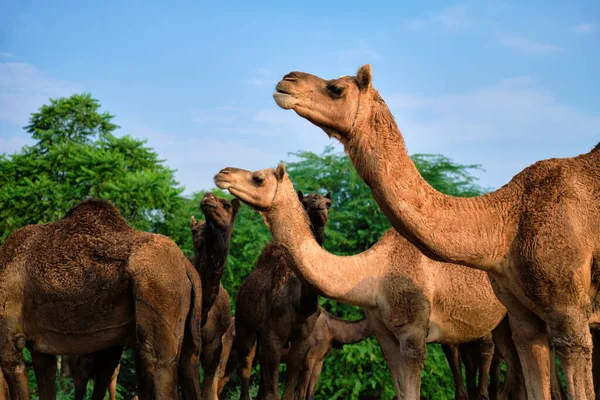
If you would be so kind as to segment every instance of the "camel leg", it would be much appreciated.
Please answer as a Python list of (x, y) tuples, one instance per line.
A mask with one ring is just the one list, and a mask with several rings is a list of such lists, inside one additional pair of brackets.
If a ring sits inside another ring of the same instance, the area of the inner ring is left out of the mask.
[(279, 400), (279, 365), (281, 356), (281, 352), (284, 342), (274, 331), (268, 329), (264, 337), (259, 337), (260, 343), (260, 350), (259, 354), (261, 378), (259, 388), (258, 399), (275, 400)]
[(455, 400), (467, 400), (468, 398), (467, 392), (463, 380), (461, 366), (460, 356), (459, 351), (457, 346), (453, 345), (442, 345), (442, 350), (443, 350), (449, 365), (453, 377), (455, 388)]
[(118, 364), (110, 380), (109, 386), (108, 388), (109, 400), (117, 400), (117, 385), (118, 377), (120, 369), (120, 364)]
[(311, 348), (306, 356), (304, 360), (302, 370), (300, 376), (298, 380), (297, 390), (295, 398), (297, 400), (305, 400), (308, 396), (309, 387), (314, 368), (316, 367), (317, 361)]
[(593, 372), (594, 386), (596, 393), (596, 398), (600, 397), (600, 330), (592, 330), (593, 340), (593, 344), (594, 348), (593, 353)]
[(315, 398), (316, 388), (319, 378), (321, 374), (324, 361), (324, 359), (322, 359), (313, 367), (308, 388), (306, 400), (314, 400)]
[(316, 320), (320, 314), (316, 313), (312, 315), (303, 323), (299, 337), (292, 343), (287, 363), (287, 368), (286, 381), (284, 389), (283, 398), (285, 400), (292, 400), (294, 397), (294, 392), (306, 358), (310, 349), (310, 336), (314, 328)]
[(201, 398), (201, 393), (198, 374), (199, 374), (200, 358), (200, 354), (201, 350), (198, 345), (186, 331), (183, 342), (178, 370), (178, 377), (180, 382), (182, 397), (184, 400)]
[(94, 382), (94, 387), (92, 396), (92, 400), (103, 400), (114, 375), (115, 387), (116, 391), (116, 377), (115, 373), (117, 370), (123, 349), (122, 347), (116, 346), (94, 354), (94, 364), (93, 368), (95, 381)]
[(519, 311), (509, 309), (509, 319), (514, 342), (521, 362), (526, 389), (528, 399), (551, 399), (550, 370), (550, 352), (546, 330), (546, 324), (536, 314), (526, 311), (522, 305)]
[(490, 382), (488, 391), (490, 400), (497, 400), (499, 395), (500, 390), (501, 366), (501, 359), (495, 350), (490, 367)]
[(39, 391), (40, 400), (52, 400), (56, 399), (56, 375), (57, 369), (56, 356), (33, 351), (31, 353), (33, 366), (35, 373)]
[[(492, 336), (495, 344), (495, 350), (494, 354), (503, 359), (506, 364), (506, 377), (502, 390), (498, 395), (498, 399), (522, 400), (526, 400), (526, 392), (523, 378), (523, 374), (517, 350), (514, 342), (512, 338), (512, 331), (510, 327), (508, 316), (507, 315), (492, 332)], [(500, 360), (498, 360), (498, 386), (499, 388), (500, 372)]]
[(217, 391), (218, 396), (223, 389), (224, 385), (230, 380), (231, 372), (228, 373), (228, 366), (234, 340), (235, 340), (235, 325), (232, 323), (226, 333), (221, 337), (222, 345), (222, 349), (218, 368), (217, 373), (218, 384)]
[(568, 391), (569, 398), (576, 399), (594, 399), (592, 371), (592, 337), (590, 332), (588, 318), (583, 309), (576, 307), (566, 310), (561, 316), (554, 316), (556, 319), (550, 322), (550, 333), (554, 347), (560, 359), (565, 375)]
[(479, 340), (480, 358), (479, 369), (479, 381), (477, 399), (489, 399), (488, 384), (493, 357), (495, 350), (495, 346), (490, 333)]
[(202, 400), (218, 400), (217, 393), (217, 389), (216, 372), (219, 365), (220, 357), (222, 350), (221, 338), (217, 338), (210, 343), (203, 343), (202, 356), (202, 365), (204, 376), (202, 392)]
[(253, 361), (255, 357), (257, 346), (257, 339), (256, 332), (242, 324), (239, 318), (235, 318), (235, 338), (233, 342), (232, 352), (228, 363), (225, 375), (228, 376), (232, 373), (228, 372), (233, 368), (238, 367), (241, 381), (240, 400), (250, 400), (249, 391), (251, 374)]
[(474, 400), (477, 396), (477, 371), (479, 366), (480, 360), (479, 354), (480, 350), (478, 341), (473, 341), (459, 345), (459, 351), (462, 361), (465, 366), (466, 380), (467, 384), (468, 398)]

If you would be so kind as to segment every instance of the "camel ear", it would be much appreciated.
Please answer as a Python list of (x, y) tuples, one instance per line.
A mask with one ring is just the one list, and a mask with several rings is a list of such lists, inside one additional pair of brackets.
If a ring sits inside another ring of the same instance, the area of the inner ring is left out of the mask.
[(366, 64), (359, 68), (357, 75), (359, 89), (364, 92), (365, 91), (371, 86), (372, 80), (372, 73), (371, 66), (370, 64)]
[(275, 173), (276, 176), (278, 181), (281, 181), (285, 175), (286, 173), (285, 164), (284, 162), (280, 162), (277, 167)]
[(297, 191), (297, 192), (299, 200), (302, 201), (304, 198), (303, 192), (300, 190)]
[(231, 202), (231, 203), (233, 210), (233, 214), (236, 215), (239, 210), (241, 206), (241, 203), (239, 199), (238, 198), (234, 198)]
[(326, 198), (330, 200), (332, 199), (330, 190), (325, 196)]
[(195, 227), (194, 226), (197, 222), (195, 218), (195, 216), (191, 216), (191, 227)]

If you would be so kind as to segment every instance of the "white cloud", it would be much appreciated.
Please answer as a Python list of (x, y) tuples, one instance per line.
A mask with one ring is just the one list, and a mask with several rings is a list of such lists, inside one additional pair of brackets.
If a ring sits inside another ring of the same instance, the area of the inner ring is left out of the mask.
[(570, 157), (589, 150), (598, 142), (597, 133), (600, 129), (600, 114), (588, 114), (563, 103), (542, 87), (532, 77), (516, 77), (501, 81), (496, 84), (471, 91), (440, 96), (427, 96), (411, 94), (384, 95), (407, 142), (409, 152), (441, 153), (465, 164), (480, 163), (487, 173), (480, 175), (485, 186), (498, 187), (507, 182), (517, 173), (527, 166), (538, 160), (554, 157)]
[(465, 30), (472, 25), (471, 10), (471, 6), (467, 3), (460, 3), (448, 7), (431, 14), (427, 17), (413, 19), (409, 21), (405, 25), (407, 29), (416, 31), (425, 29), (429, 27), (436, 27), (445, 31), (454, 32)]
[(49, 98), (68, 96), (83, 91), (81, 86), (70, 82), (57, 80), (49, 77), (32, 65), (23, 63), (0, 63), (0, 121), (4, 121), (14, 125), (23, 126), (27, 124), (30, 113), (37, 111), (40, 106), (48, 102)]
[(540, 43), (524, 38), (513, 36), (505, 36), (500, 39), (500, 44), (505, 46), (514, 48), (521, 51), (532, 54), (550, 54), (560, 52), (562, 51), (562, 48), (551, 44)]
[(596, 25), (592, 23), (583, 23), (574, 27), (575, 32), (581, 35), (590, 34), (594, 33), (596, 29)]
[(12, 58), (15, 56), (11, 53), (7, 52), (0, 52), (0, 58)]

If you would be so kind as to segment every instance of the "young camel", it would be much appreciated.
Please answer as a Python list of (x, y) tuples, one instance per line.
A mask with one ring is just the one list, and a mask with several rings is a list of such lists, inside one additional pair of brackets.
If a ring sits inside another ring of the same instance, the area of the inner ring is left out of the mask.
[(357, 75), (328, 80), (300, 72), (290, 72), (277, 85), (274, 99), (281, 108), (292, 110), (341, 142), (359, 174), (371, 189), (375, 199), (396, 230), (429, 256), (437, 260), (465, 265), (488, 272), (497, 296), (508, 309), (514, 338), (522, 365), (529, 399), (550, 399), (551, 363), (549, 340), (553, 343), (564, 368), (570, 398), (595, 399), (592, 378), (592, 338), (589, 325), (600, 323), (600, 305), (597, 300), (598, 286), (590, 283), (600, 272), (600, 144), (590, 152), (576, 157), (540, 161), (522, 171), (507, 184), (495, 192), (475, 198), (457, 198), (441, 194), (426, 183), (409, 157), (401, 134), (385, 102), (373, 87), (370, 64), (360, 68)]
[[(120, 363), (109, 377), (108, 382), (102, 382), (99, 378), (104, 375), (100, 371), (104, 370), (104, 366), (96, 360), (95, 354), (80, 356), (64, 356), (61, 362), (68, 362), (74, 386), (74, 400), (83, 400), (85, 396), (87, 387), (89, 380), (94, 379), (94, 385), (92, 399), (103, 400), (108, 389), (109, 400), (116, 400), (117, 380), (120, 368)], [(119, 359), (122, 352), (122, 348), (115, 348), (115, 353), (118, 353)]]
[(349, 321), (336, 317), (320, 307), (320, 313), (312, 333), (309, 338), (309, 349), (304, 361), (301, 374), (298, 383), (296, 399), (303, 400), (314, 400), (317, 385), (322, 369), (323, 364), (325, 359), (333, 348), (340, 348), (344, 345), (358, 343), (369, 337), (374, 333), (366, 318), (355, 321)]
[[(0, 250), (0, 304), (4, 305), (0, 310), (0, 364), (14, 400), (30, 399), (22, 350), (26, 345), (32, 353), (33, 364), (42, 399), (55, 399), (56, 354), (82, 355), (100, 352), (104, 357), (116, 346), (131, 346), (135, 348), (138, 364), (138, 386), (141, 399), (149, 399), (153, 390), (155, 399), (172, 399), (177, 397), (178, 368), (184, 371), (198, 370), (198, 365), (190, 361), (190, 351), (200, 346), (197, 323), (201, 309), (201, 286), (198, 275), (174, 242), (164, 236), (137, 231), (130, 228), (114, 206), (106, 200), (89, 199), (73, 207), (63, 219), (53, 223), (27, 226), (11, 234)], [(199, 394), (199, 386), (183, 371), (179, 380), (190, 399)], [(110, 378), (118, 362), (118, 358), (109, 365), (106, 357), (107, 367), (103, 370)]]
[(230, 201), (218, 198), (211, 193), (206, 193), (199, 204), (206, 221), (197, 222), (193, 216), (191, 222), (191, 228), (194, 250), (193, 263), (200, 276), (202, 283), (203, 302), (202, 306), (203, 314), (201, 334), (202, 344), (202, 350), (201, 354), (204, 378), (202, 391), (203, 399), (218, 400), (218, 378), (216, 374), (223, 350), (222, 337), (229, 327), (231, 319), (231, 310), (228, 293), (220, 284), (227, 259), (234, 222), (240, 207), (240, 202), (236, 199)]
[[(309, 338), (319, 315), (318, 298), (314, 289), (300, 280), (293, 272), (288, 255), (283, 247), (273, 243), (267, 243), (260, 256), (255, 268), (240, 287), (236, 301), (235, 336), (232, 361), (228, 373), (239, 363), (240, 376), (242, 381), (241, 399), (249, 399), (250, 374), (257, 347), (261, 373), (259, 392), (259, 399), (277, 399), (279, 367), (282, 349), (291, 342), (286, 381), (283, 399), (293, 399), (294, 390), (302, 367), (302, 363), (310, 345)], [(324, 239), (324, 231), (331, 202), (330, 192), (325, 196), (314, 194), (305, 196), (299, 190), (296, 195), (311, 223), (311, 235), (321, 247)]]
[(399, 398), (419, 399), (421, 374), (426, 354), (426, 343), (458, 344), (475, 340), (482, 337), (494, 329), (506, 314), (506, 310), (497, 299), (484, 272), (462, 266), (437, 262), (426, 257), (393, 229), (388, 230), (378, 243), (363, 253), (353, 256), (335, 256), (322, 249), (311, 234), (307, 217), (282, 163), (277, 168), (252, 172), (228, 167), (214, 177), (217, 187), (225, 189), (260, 212), (270, 228), (276, 243), (285, 248), (293, 261), (291, 265), (296, 274), (326, 297), (342, 302), (363, 307), (370, 325), (374, 330), (391, 372)]

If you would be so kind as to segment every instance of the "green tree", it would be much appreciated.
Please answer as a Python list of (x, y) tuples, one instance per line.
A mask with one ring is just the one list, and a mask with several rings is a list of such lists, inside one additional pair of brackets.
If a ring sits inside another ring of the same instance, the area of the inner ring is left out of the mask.
[(0, 244), (13, 231), (27, 224), (48, 222), (60, 219), (71, 206), (88, 197), (93, 197), (109, 199), (119, 208), (122, 214), (135, 228), (149, 230), (152, 225), (170, 218), (181, 203), (180, 194), (183, 190), (174, 179), (174, 171), (166, 167), (155, 151), (145, 145), (145, 141), (128, 136), (117, 137), (112, 133), (119, 127), (112, 123), (113, 116), (106, 112), (100, 113), (100, 104), (88, 94), (75, 95), (68, 98), (53, 99), (31, 116), (29, 124), (25, 128), (36, 142), (31, 146), (26, 146), (18, 153), (10, 155), (0, 154)]

